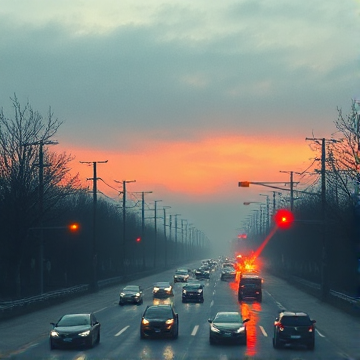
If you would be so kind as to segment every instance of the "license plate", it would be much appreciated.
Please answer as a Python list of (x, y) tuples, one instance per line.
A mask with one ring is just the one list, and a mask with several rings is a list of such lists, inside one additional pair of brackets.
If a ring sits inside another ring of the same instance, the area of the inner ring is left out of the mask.
[(291, 335), (291, 339), (298, 339), (302, 337), (299, 335)]
[(72, 342), (72, 338), (64, 338), (63, 341), (68, 342)]
[(231, 336), (231, 333), (227, 332), (223, 334), (225, 335), (223, 336)]
[(155, 329), (155, 332), (158, 333), (162, 330), (159, 329)]

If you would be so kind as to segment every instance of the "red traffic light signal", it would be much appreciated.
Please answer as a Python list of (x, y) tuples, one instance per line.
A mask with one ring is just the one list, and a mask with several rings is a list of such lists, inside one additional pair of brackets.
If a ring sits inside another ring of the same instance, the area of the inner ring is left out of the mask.
[(141, 238), (139, 236), (137, 239), (136, 237), (136, 242), (139, 243), (141, 242)]
[(292, 212), (286, 209), (280, 209), (275, 213), (274, 218), (275, 223), (279, 228), (286, 229), (290, 228), (294, 221), (294, 216)]
[(68, 227), (71, 232), (77, 232), (79, 229), (79, 224), (77, 223), (73, 223), (68, 226)]

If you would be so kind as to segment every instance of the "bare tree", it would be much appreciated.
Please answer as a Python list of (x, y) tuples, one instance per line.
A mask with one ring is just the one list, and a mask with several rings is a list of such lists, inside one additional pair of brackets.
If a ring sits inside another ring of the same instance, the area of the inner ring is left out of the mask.
[(39, 154), (40, 148), (36, 144), (47, 144), (53, 137), (63, 122), (55, 118), (50, 108), (46, 118), (38, 112), (33, 110), (28, 101), (23, 108), (15, 94), (11, 99), (13, 108), (13, 117), (7, 117), (1, 107), (0, 114), (0, 209), (1, 236), (0, 245), (5, 251), (1, 253), (3, 265), (0, 269), (2, 273), (2, 281), (9, 284), (17, 283), (16, 294), (20, 296), (21, 282), (21, 268), (24, 255), (32, 245), (28, 240), (29, 236), (29, 229), (38, 225), (40, 221), (44, 219), (44, 214), (49, 217), (49, 212), (59, 200), (74, 192), (79, 185), (78, 175), (70, 176), (69, 162), (73, 159), (71, 155), (53, 153), (47, 148), (43, 149), (44, 168), (43, 185), (43, 201), (42, 214), (39, 210)]

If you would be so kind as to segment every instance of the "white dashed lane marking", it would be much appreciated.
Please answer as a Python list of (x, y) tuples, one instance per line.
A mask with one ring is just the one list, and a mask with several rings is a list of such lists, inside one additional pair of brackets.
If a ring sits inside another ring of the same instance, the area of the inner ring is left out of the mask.
[(263, 335), (266, 337), (268, 336), (264, 328), (262, 327), (264, 326), (259, 326), (260, 329)]
[(212, 300), (210, 304), (210, 306), (211, 308), (214, 304), (214, 300)]
[(320, 330), (315, 329), (319, 336), (325, 338), (325, 334), (324, 336), (323, 334), (318, 331)]
[(191, 334), (193, 336), (195, 336), (199, 328), (199, 325), (196, 325), (193, 330)]
[(115, 335), (116, 337), (119, 336), (129, 328), (130, 326), (129, 325), (125, 327), (116, 334)]
[(107, 307), (103, 307), (105, 308), (102, 308), (98, 310), (94, 311), (94, 313), (98, 313), (102, 311), (107, 309)]

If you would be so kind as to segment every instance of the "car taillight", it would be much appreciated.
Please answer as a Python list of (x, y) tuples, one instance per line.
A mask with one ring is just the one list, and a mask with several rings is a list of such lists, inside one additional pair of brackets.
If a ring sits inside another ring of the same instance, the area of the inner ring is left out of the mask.
[(279, 322), (275, 322), (274, 325), (281, 331), (285, 330), (284, 329), (284, 326)]
[(310, 331), (310, 333), (314, 331), (314, 327), (312, 326), (310, 326), (308, 330), (309, 333)]

